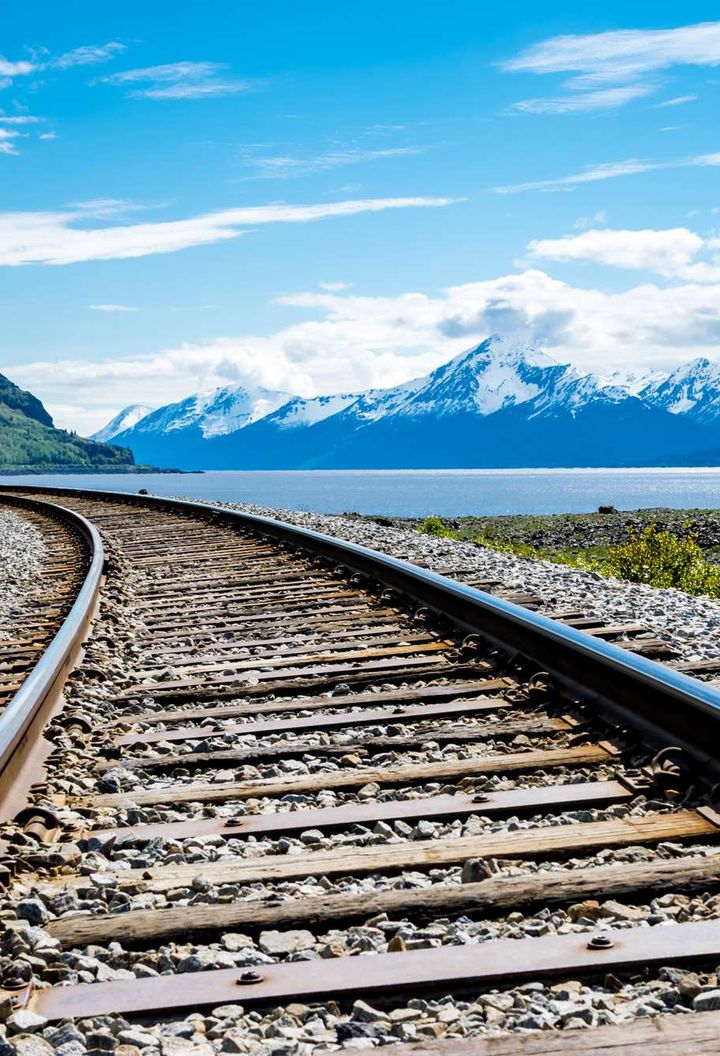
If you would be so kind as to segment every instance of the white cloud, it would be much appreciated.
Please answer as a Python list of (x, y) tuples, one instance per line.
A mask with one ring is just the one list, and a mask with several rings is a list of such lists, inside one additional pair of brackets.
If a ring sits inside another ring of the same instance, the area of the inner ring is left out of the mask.
[(211, 62), (184, 62), (128, 70), (102, 77), (96, 82), (120, 86), (135, 86), (129, 94), (131, 98), (170, 99), (192, 99), (256, 91), (262, 82), (229, 78), (225, 76), (227, 65)]
[(584, 80), (593, 83), (611, 82), (680, 65), (709, 66), (720, 66), (720, 22), (708, 22), (672, 29), (650, 30), (619, 30), (587, 35), (568, 35), (553, 37), (529, 48), (514, 58), (502, 63), (502, 69), (514, 72), (528, 72), (538, 74), (571, 72), (581, 74)]
[[(720, 283), (720, 239), (705, 238), (686, 228), (662, 230), (589, 230), (577, 236), (532, 241), (528, 248), (531, 257), (561, 261), (589, 261), (623, 268), (645, 270), (665, 277), (700, 283)], [(703, 253), (708, 259), (696, 259)]]
[(653, 108), (664, 108), (673, 107), (686, 104), (693, 101), (697, 100), (697, 95), (693, 94), (679, 96), (654, 104)]
[(524, 113), (553, 114), (576, 112), (590, 112), (621, 107), (634, 100), (652, 94), (655, 90), (654, 86), (649, 84), (635, 84), (583, 92), (558, 97), (527, 99), (514, 104), (513, 109)]
[(89, 309), (107, 313), (131, 313), (139, 311), (138, 307), (115, 304), (93, 304), (88, 306)]
[(589, 167), (578, 173), (561, 177), (502, 186), (492, 188), (495, 193), (509, 194), (532, 190), (552, 191), (557, 190), (570, 190), (581, 184), (660, 170), (689, 167), (707, 167), (720, 166), (720, 152), (716, 152), (668, 161), (648, 161), (640, 159), (628, 159), (618, 162), (605, 163)]
[(0, 124), (9, 125), (24, 125), (38, 123), (45, 119), (36, 116), (28, 115), (0, 115)]
[(13, 129), (9, 129), (0, 127), (0, 154), (13, 155), (17, 155), (18, 152), (15, 144), (15, 140), (23, 135), (23, 134)]
[[(435, 296), (413, 291), (396, 297), (364, 297), (352, 294), (308, 292), (281, 297), (281, 303), (315, 311), (317, 317), (263, 336), (249, 334), (168, 348), (149, 355), (95, 361), (51, 361), (8, 367), (4, 372), (51, 403), (88, 407), (88, 413), (58, 417), (62, 424), (98, 428), (123, 404), (133, 402), (164, 403), (216, 385), (251, 382), (306, 395), (393, 385), (420, 375), (494, 332), (537, 343), (559, 360), (600, 371), (623, 367), (667, 367), (702, 354), (717, 358), (720, 339), (720, 283), (709, 285), (685, 282), (669, 286), (645, 282), (615, 294), (562, 283), (537, 268), (450, 288)], [(108, 407), (108, 392), (117, 403)]]
[(50, 60), (47, 64), (50, 68), (66, 69), (78, 66), (95, 65), (109, 61), (125, 51), (127, 46), (117, 41), (101, 45), (81, 46)]
[(245, 153), (242, 163), (255, 171), (245, 179), (283, 179), (325, 172), (342, 166), (417, 155), (425, 153), (432, 148), (421, 146), (407, 146), (381, 149), (366, 149), (354, 147), (321, 153), (314, 156), (302, 157), (279, 155), (257, 156), (251, 150)]
[(350, 288), (350, 284), (342, 281), (332, 281), (328, 282), (319, 282), (318, 284), (321, 289), (330, 292), (340, 292), (349, 288)]
[(37, 137), (41, 140), (47, 140), (45, 141), (53, 140), (57, 139), (57, 133), (53, 131), (42, 133)]
[(310, 205), (273, 205), (228, 209), (181, 220), (97, 227), (75, 226), (77, 222), (95, 214), (84, 211), (0, 213), (0, 265), (17, 265), (35, 263), (62, 265), (84, 261), (132, 258), (161, 253), (169, 253), (195, 246), (236, 238), (247, 233), (247, 228), (271, 223), (304, 223), (331, 217), (341, 217), (401, 208), (440, 207), (451, 204), (457, 200), (446, 198), (415, 197), (354, 200)]
[[(538, 74), (574, 74), (564, 85), (589, 101), (595, 96), (595, 104), (590, 103), (585, 109), (600, 109), (604, 89), (607, 106), (616, 106), (655, 91), (659, 86), (656, 76), (660, 71), (677, 66), (720, 66), (720, 22), (707, 22), (669, 29), (651, 30), (615, 30), (597, 34), (556, 36), (532, 46), (501, 65), (505, 71)], [(542, 100), (529, 100), (517, 104), (516, 109), (537, 113), (560, 113), (582, 108), (578, 106), (550, 106), (554, 102), (560, 105), (565, 99), (544, 100), (546, 105), (541, 107)], [(678, 102), (689, 102), (691, 97), (678, 97)], [(673, 100), (664, 105), (675, 105)]]
[(647, 270), (664, 275), (677, 275), (680, 270), (687, 266), (704, 247), (704, 239), (685, 227), (665, 230), (615, 230), (611, 229), (589, 230), (579, 235), (556, 239), (534, 240), (529, 245), (530, 256), (561, 261), (576, 260), (591, 261), (626, 268)]
[(35, 71), (36, 67), (34, 63), (27, 61), (8, 61), (0, 56), (0, 78), (7, 78), (11, 79), (15, 77), (28, 75)]
[(39, 49), (33, 56), (33, 60), (10, 61), (0, 56), (0, 88), (9, 87), (15, 78), (50, 69), (64, 70), (77, 66), (93, 65), (108, 61), (125, 51), (125, 45), (119, 42), (109, 42), (103, 45), (81, 46), (56, 57), (46, 58), (48, 49)]

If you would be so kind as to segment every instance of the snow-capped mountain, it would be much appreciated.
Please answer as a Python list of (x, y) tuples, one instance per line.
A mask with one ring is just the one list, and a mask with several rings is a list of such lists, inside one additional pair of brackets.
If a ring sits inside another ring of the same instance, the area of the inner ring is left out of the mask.
[(100, 430), (92, 435), (89, 439), (105, 443), (109, 442), (121, 433), (134, 427), (144, 418), (155, 410), (155, 408), (140, 404), (132, 404), (125, 407)]
[(196, 429), (206, 438), (232, 433), (267, 415), (289, 399), (289, 394), (265, 389), (261, 387), (250, 389), (240, 386), (229, 386), (196, 394), (178, 402), (160, 408), (142, 420), (141, 431), (161, 434)]
[(607, 374), (598, 376), (598, 382), (604, 387), (610, 387), (622, 389), (629, 394), (636, 396), (652, 384), (658, 384), (667, 378), (667, 373), (653, 370), (640, 371), (636, 370), (622, 370), (618, 369)]
[(655, 407), (661, 408), (675, 415), (683, 415), (705, 424), (716, 423), (720, 417), (720, 364), (714, 363), (706, 358), (699, 358), (691, 362), (680, 366), (669, 374), (655, 379), (640, 390), (641, 398)]
[(693, 453), (719, 446), (707, 420), (678, 402), (675, 387), (694, 408), (702, 404), (709, 415), (714, 400), (720, 418), (720, 371), (704, 360), (675, 372), (668, 378), (599, 377), (553, 360), (535, 349), (492, 338), (459, 355), (427, 375), (395, 387), (305, 399), (276, 392), (231, 387), (202, 394), (160, 409), (114, 439), (130, 447), (140, 462), (194, 469), (391, 468), (550, 466), (591, 466), (681, 464)]
[(267, 416), (290, 399), (290, 394), (260, 387), (228, 386), (196, 394), (176, 403), (166, 405), (145, 416), (139, 423), (115, 436), (115, 443), (151, 453), (150, 464), (183, 468), (202, 468), (204, 459), (201, 453), (213, 441), (229, 435), (235, 436), (241, 431)]

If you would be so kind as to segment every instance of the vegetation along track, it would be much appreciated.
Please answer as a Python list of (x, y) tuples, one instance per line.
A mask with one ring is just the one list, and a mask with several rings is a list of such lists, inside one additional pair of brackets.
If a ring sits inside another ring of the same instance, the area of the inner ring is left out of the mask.
[[(82, 658), (64, 688), (65, 706), (44, 718), (44, 737), (53, 750), (44, 773), (38, 767), (23, 810), (3, 826), (5, 883), (0, 904), (0, 1017), (17, 1052), (244, 1052), (305, 1053), (314, 1048), (410, 1042), (479, 1054), (696, 1050), (718, 1031), (720, 943), (720, 816), (714, 811), (720, 694), (680, 669), (639, 626), (604, 627), (570, 610), (540, 615), (543, 598), (505, 597), (430, 572), (297, 527), (197, 504), (80, 491), (46, 492), (42, 498), (72, 510), (85, 540), (87, 575), (63, 636), (76, 647), (90, 613), (104, 555), (93, 524), (104, 538), (106, 571), (98, 612)], [(5, 734), (9, 716), (28, 716), (47, 690), (46, 653), (0, 718), (5, 773), (18, 748)]]

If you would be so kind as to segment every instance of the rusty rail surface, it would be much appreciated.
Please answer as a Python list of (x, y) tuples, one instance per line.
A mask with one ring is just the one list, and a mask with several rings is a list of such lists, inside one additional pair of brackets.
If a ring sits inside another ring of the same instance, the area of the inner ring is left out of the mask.
[(88, 563), (83, 583), (72, 606), (52, 640), (0, 716), (0, 821), (9, 820), (23, 803), (28, 788), (38, 777), (37, 770), (47, 756), (50, 746), (42, 744), (42, 732), (59, 700), (64, 682), (76, 661), (97, 601), (104, 564), (103, 546), (97, 529), (85, 518), (73, 511), (54, 503), (12, 494), (0, 493), (1, 503), (32, 509), (51, 519), (64, 521), (79, 533), (87, 547)]

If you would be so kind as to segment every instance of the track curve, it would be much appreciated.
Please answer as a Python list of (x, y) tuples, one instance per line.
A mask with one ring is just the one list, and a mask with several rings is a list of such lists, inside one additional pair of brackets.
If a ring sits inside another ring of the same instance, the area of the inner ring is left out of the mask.
[[(629, 987), (659, 1012), (691, 1012), (718, 981), (709, 967), (720, 961), (720, 817), (714, 809), (720, 695), (714, 687), (512, 602), (363, 548), (284, 523), (202, 504), (122, 494), (56, 490), (44, 493), (92, 522), (105, 540), (110, 562), (104, 602), (83, 662), (68, 683), (68, 712), (49, 722), (55, 752), (45, 781), (31, 792), (32, 807), (47, 818), (44, 830), (18, 826), (17, 874), (3, 903), (2, 983), (22, 1023), (21, 1007), (42, 1018), (42, 1030), (67, 1017), (79, 1019), (89, 1048), (131, 1043), (133, 1016), (154, 1024), (144, 1043), (172, 1052), (171, 1036), (211, 1051), (261, 1052), (276, 1037), (311, 1049), (363, 1038), (371, 1044), (520, 1030), (612, 1025), (613, 994)], [(21, 947), (29, 925), (51, 944), (47, 962)], [(538, 1011), (529, 1014), (521, 986), (530, 983)], [(617, 991), (597, 980), (611, 974)], [(571, 980), (559, 999), (557, 980)]]

